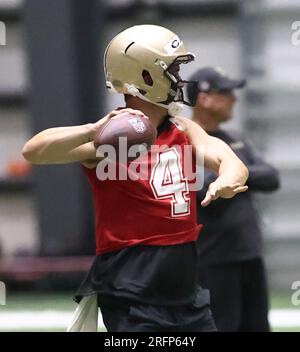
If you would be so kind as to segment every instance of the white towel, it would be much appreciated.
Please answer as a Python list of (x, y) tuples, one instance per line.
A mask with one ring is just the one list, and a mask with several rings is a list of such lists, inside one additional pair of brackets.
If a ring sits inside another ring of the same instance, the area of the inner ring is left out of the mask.
[(97, 296), (96, 294), (89, 296), (83, 297), (76, 309), (74, 313), (72, 321), (67, 330), (67, 332), (97, 332), (98, 320), (98, 313)]

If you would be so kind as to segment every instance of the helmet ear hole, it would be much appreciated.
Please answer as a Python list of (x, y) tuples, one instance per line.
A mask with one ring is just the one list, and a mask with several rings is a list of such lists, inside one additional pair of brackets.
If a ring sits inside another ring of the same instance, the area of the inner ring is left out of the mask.
[(150, 85), (148, 86), (153, 86), (153, 80), (150, 74), (147, 70), (143, 70), (142, 74), (145, 84)]

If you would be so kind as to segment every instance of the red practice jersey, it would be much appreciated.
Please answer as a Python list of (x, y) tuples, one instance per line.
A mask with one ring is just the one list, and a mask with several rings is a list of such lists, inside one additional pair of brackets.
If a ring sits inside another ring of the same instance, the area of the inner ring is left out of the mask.
[[(201, 225), (197, 225), (196, 216), (196, 192), (189, 190), (188, 170), (195, 170), (194, 159), (190, 153), (184, 155), (184, 148), (189, 144), (186, 135), (167, 119), (158, 130), (158, 134), (155, 144), (161, 148), (128, 164), (130, 166), (141, 165), (136, 167), (137, 171), (147, 164), (143, 170), (148, 170), (146, 179), (128, 180), (114, 180), (108, 179), (100, 181), (97, 176), (98, 170), (83, 167), (91, 185), (95, 210), (96, 228), (96, 254), (98, 255), (122, 249), (126, 247), (140, 245), (156, 245), (163, 246), (180, 244), (195, 241), (198, 236)], [(117, 161), (116, 167), (122, 167)], [(187, 164), (193, 166), (186, 168)]]

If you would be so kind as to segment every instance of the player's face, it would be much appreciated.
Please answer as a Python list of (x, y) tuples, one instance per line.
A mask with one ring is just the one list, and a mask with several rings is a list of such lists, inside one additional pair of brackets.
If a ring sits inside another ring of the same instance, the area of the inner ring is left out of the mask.
[(236, 101), (236, 97), (233, 91), (219, 91), (215, 92), (211, 92), (210, 94), (212, 99), (211, 110), (212, 113), (215, 118), (220, 122), (225, 122), (229, 120), (232, 116), (232, 112), (234, 104)]
[(177, 64), (172, 65), (172, 66), (169, 70), (169, 71), (179, 82), (178, 86), (181, 87), (184, 85), (182, 81), (181, 83), (181, 78), (179, 74), (180, 70), (180, 65), (179, 63)]

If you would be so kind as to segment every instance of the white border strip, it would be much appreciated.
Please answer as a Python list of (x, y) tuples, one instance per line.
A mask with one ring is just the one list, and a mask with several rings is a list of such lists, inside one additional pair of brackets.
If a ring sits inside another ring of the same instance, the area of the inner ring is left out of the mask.
[[(37, 330), (50, 328), (55, 329), (66, 329), (72, 320), (73, 312), (67, 311), (54, 311), (52, 310), (39, 312), (29, 311), (0, 312), (0, 330), (10, 331), (8, 330), (33, 329)], [(299, 327), (300, 331), (300, 310), (292, 309), (279, 309), (277, 310), (271, 310), (269, 314), (270, 323), (272, 327)], [(104, 329), (104, 326), (101, 314), (99, 314), (99, 320), (98, 325), (100, 329)]]

